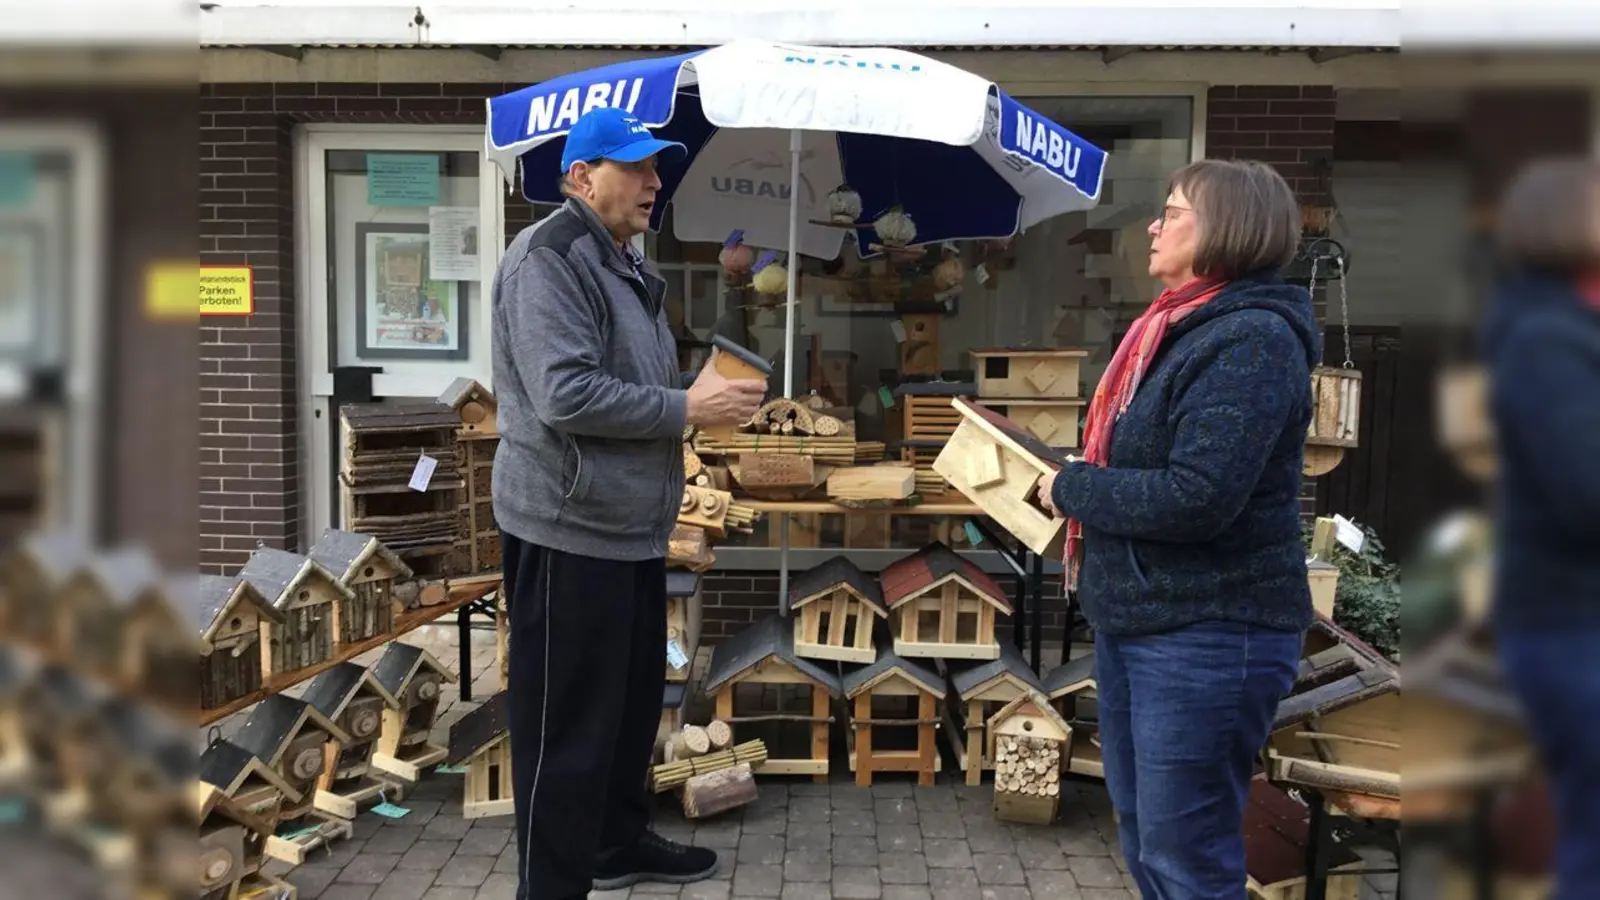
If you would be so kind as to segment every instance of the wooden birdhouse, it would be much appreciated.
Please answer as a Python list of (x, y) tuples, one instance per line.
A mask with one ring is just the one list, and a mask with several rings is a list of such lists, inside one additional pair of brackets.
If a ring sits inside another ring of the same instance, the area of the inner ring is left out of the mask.
[(438, 401), (453, 410), (459, 415), (461, 422), (459, 436), (498, 436), (497, 419), (497, 403), (493, 394), (478, 382), (466, 377), (458, 377), (452, 381), (438, 397)]
[(281, 625), (269, 621), (263, 624), (265, 645), (270, 663), (269, 677), (322, 663), (332, 658), (341, 628), (341, 608), (353, 602), (355, 596), (332, 572), (305, 556), (263, 546), (256, 549), (240, 573), (240, 578), (252, 584), (284, 618)]
[(328, 742), (349, 743), (352, 737), (331, 719), (305, 701), (282, 694), (272, 694), (253, 708), (243, 727), (232, 737), (232, 742), (272, 767), (301, 797), (301, 801), (279, 811), (283, 820), (299, 818), (312, 810), (319, 778), (326, 769), (325, 746)]
[(666, 577), (667, 587), (667, 647), (666, 677), (669, 682), (681, 682), (688, 680), (694, 657), (698, 651), (702, 624), (702, 607), (700, 589), (700, 573), (678, 570), (669, 570)]
[(90, 557), (89, 545), (77, 532), (63, 529), (33, 534), (20, 541), (8, 551), (0, 565), (0, 629), (14, 641), (44, 650), (53, 648), (58, 635), (56, 598)]
[(1318, 366), (1312, 370), (1312, 414), (1306, 439), (1304, 474), (1317, 476), (1332, 470), (1342, 458), (1347, 449), (1358, 446), (1361, 384), (1362, 372), (1353, 367)]
[(125, 614), (137, 605), (166, 603), (162, 594), (162, 574), (153, 557), (146, 551), (136, 548), (121, 548), (91, 558), (72, 576), (56, 598), (56, 637), (54, 646), (60, 654), (68, 654), (81, 666), (110, 682), (121, 682), (127, 651), (123, 628)]
[(991, 660), (1000, 657), (1000, 646), (994, 635), (996, 614), (1011, 614), (1011, 605), (1003, 589), (982, 569), (937, 541), (885, 568), (879, 577), (884, 603), (889, 607), (895, 654), (902, 657)]
[(26, 694), (34, 679), (36, 667), (16, 648), (0, 644), (0, 791), (20, 788), (27, 784), (34, 767), (33, 748), (31, 744), (27, 719)]
[(444, 683), (455, 683), (458, 678), (429, 653), (412, 645), (396, 642), (389, 645), (372, 671), (378, 682), (399, 704), (385, 710), (377, 752), (371, 760), (374, 767), (413, 783), (421, 779), (422, 772), (448, 756), (448, 749), (434, 744), (429, 739), (437, 717)]
[(198, 778), (201, 783), (211, 785), (236, 802), (242, 809), (272, 824), (275, 829), (285, 807), (301, 805), (307, 795), (294, 787), (277, 769), (247, 750), (229, 741), (218, 738), (210, 743), (200, 756), (198, 763)]
[[(125, 610), (122, 620), (124, 654), (121, 681), (132, 692), (167, 705), (193, 710), (197, 697), (196, 681), (209, 648), (192, 626), (190, 613), (199, 605), (200, 576), (188, 575), (162, 578), (157, 590), (141, 593)], [(256, 670), (259, 676), (260, 667), (258, 655)]]
[(1094, 678), (1094, 652), (1089, 652), (1057, 666), (1045, 676), (1042, 691), (1066, 720), (1075, 724), (1066, 761), (1067, 770), (1072, 773), (1097, 778), (1104, 778), (1103, 758), (1099, 744), (1098, 727), (1097, 687)]
[(412, 569), (374, 537), (328, 528), (311, 548), (309, 558), (332, 574), (353, 596), (337, 600), (339, 629), (337, 643), (342, 645), (354, 644), (393, 631), (398, 583), (412, 577)]
[(1053, 515), (1042, 506), (1038, 494), (1038, 480), (1042, 475), (1055, 473), (1067, 464), (1066, 456), (993, 411), (955, 398), (951, 404), (965, 417), (932, 464), (938, 474), (1035, 553), (1048, 558), (1061, 558), (1065, 537), (1066, 520)]
[(1002, 642), (998, 659), (966, 665), (951, 672), (951, 683), (965, 712), (957, 716), (958, 704), (950, 704), (949, 726), (946, 731), (970, 787), (980, 785), (983, 771), (994, 769), (986, 733), (989, 718), (1003, 706), (1028, 691), (1042, 691), (1044, 686), (1013, 643)]
[(1306, 637), (1304, 657), (1292, 692), (1279, 703), (1268, 747), (1268, 774), (1276, 781), (1398, 800), (1400, 787), (1402, 707), (1398, 671), (1386, 658), (1321, 614), (1317, 614)]
[(202, 781), (193, 785), (193, 804), (198, 820), (200, 892), (203, 900), (233, 898), (240, 882), (259, 871), (265, 860), (265, 843), (276, 827), (271, 819), (252, 813), (216, 786)]
[(841, 681), (832, 671), (794, 653), (792, 624), (784, 617), (771, 615), (715, 647), (702, 691), (715, 702), (715, 717), (730, 724), (734, 731), (734, 744), (760, 738), (768, 749), (769, 759), (760, 770), (762, 774), (812, 775), (817, 783), (826, 783), (829, 769), (829, 727), (832, 721), (831, 699), (842, 695)]
[(115, 696), (102, 706), (100, 715), (106, 725), (105, 764), (97, 774), (91, 813), (93, 825), (121, 835), (133, 851), (131, 863), (139, 878), (148, 883), (172, 883), (176, 860), (163, 836), (174, 825), (180, 822), (192, 829), (187, 801), (193, 782), (194, 730), (146, 703)]
[(871, 786), (875, 772), (908, 772), (916, 774), (919, 785), (932, 786), (941, 763), (937, 750), (936, 732), (940, 722), (940, 709), (946, 695), (946, 683), (934, 671), (884, 650), (872, 664), (847, 673), (843, 680), (844, 694), (853, 707), (850, 735), (853, 745), (849, 757), (857, 786)]
[(879, 657), (873, 640), (876, 622), (889, 616), (879, 584), (844, 556), (838, 556), (794, 577), (789, 584), (789, 614), (793, 622), (793, 647), (800, 657), (869, 665)]
[(1082, 349), (1048, 348), (994, 348), (970, 350), (976, 370), (978, 397), (986, 400), (1075, 399), (1080, 397), (1080, 366), (1090, 352)]
[(450, 727), (448, 765), (454, 767), (465, 766), (462, 816), (469, 819), (483, 817), (513, 815), (514, 809), (509, 724), (508, 695), (503, 691), (496, 693)]
[(268, 626), (281, 627), (286, 619), (252, 583), (237, 577), (206, 575), (198, 577), (193, 594), (184, 596), (194, 601), (187, 609), (190, 614), (190, 628), (198, 633), (200, 645), (199, 704), (201, 710), (217, 709), (261, 689), (265, 671), (271, 667), (271, 656), (264, 652), (263, 635), (268, 633)]
[(399, 799), (404, 790), (400, 782), (378, 776), (372, 771), (371, 760), (376, 750), (384, 713), (398, 705), (398, 700), (379, 683), (370, 670), (346, 660), (314, 678), (303, 694), (304, 700), (348, 735), (349, 741), (325, 744), (324, 768), (318, 779), (314, 802), (319, 810), (349, 820), (356, 818), (360, 804), (386, 794)]
[(464, 486), (460, 516), (460, 529), (455, 544), (452, 567), (457, 574), (470, 578), (496, 573), (501, 567), (501, 545), (498, 528), (493, 513), (492, 486), (492, 467), (500, 437), (497, 422), (497, 403), (492, 393), (471, 378), (456, 378), (437, 399), (458, 414), (461, 422), (456, 434), (461, 480)]
[(994, 816), (999, 819), (1034, 824), (1048, 824), (1054, 820), (1059, 809), (1061, 768), (1071, 747), (1072, 729), (1041, 692), (1030, 690), (1007, 704), (990, 719), (987, 727), (991, 755), (995, 762)]
[[(1250, 900), (1304, 900), (1307, 896), (1307, 865), (1310, 836), (1309, 812), (1306, 806), (1275, 785), (1262, 780), (1254, 780), (1250, 783), (1243, 819), (1243, 832), (1247, 873), (1246, 896)], [(1328, 840), (1329, 869), (1323, 897), (1327, 900), (1356, 900), (1365, 895), (1360, 872), (1367, 864), (1345, 845)]]

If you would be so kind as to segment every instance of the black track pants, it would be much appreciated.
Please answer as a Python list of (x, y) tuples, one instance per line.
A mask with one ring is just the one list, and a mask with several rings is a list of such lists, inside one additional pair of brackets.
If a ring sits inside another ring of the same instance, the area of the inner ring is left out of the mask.
[(509, 705), (517, 835), (521, 872), (518, 900), (565, 900), (587, 896), (596, 859), (636, 842), (649, 823), (651, 805), (645, 782), (661, 713), (665, 679), (665, 561), (617, 562), (574, 555), (537, 546), (503, 533), (503, 573), (509, 613)]

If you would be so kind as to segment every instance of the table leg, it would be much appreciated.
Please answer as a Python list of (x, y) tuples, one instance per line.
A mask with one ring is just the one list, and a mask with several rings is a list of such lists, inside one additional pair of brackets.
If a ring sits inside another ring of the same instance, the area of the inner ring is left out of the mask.
[(1012, 618), (1014, 646), (1020, 651), (1026, 648), (1025, 612), (1027, 608), (1028, 588), (1026, 548), (1019, 546), (1018, 550), (1013, 554), (1014, 566), (1018, 573), (1015, 597), (1015, 607)]
[(1306, 881), (1305, 900), (1326, 900), (1329, 856), (1328, 847), (1332, 823), (1326, 809), (1325, 797), (1318, 791), (1306, 791), (1309, 810), (1309, 823), (1306, 853)]
[(1042, 674), (1042, 621), (1043, 615), (1042, 606), (1043, 580), (1044, 576), (1042, 555), (1032, 554), (1032, 562), (1030, 582), (1031, 604), (1031, 666), (1036, 674)]
[(1473, 842), (1475, 847), (1474, 866), (1475, 897), (1479, 900), (1493, 900), (1497, 895), (1496, 858), (1494, 850), (1495, 844), (1493, 830), (1494, 791), (1488, 789), (1478, 790), (1472, 818)]
[(469, 603), (462, 606), (458, 611), (459, 666), (460, 699), (464, 702), (471, 700), (471, 683), (472, 679), (471, 662), (471, 617), (473, 604)]

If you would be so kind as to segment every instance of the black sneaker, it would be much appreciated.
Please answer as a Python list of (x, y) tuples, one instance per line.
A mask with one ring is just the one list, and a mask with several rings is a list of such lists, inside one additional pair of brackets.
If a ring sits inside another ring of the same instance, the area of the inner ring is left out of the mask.
[(708, 879), (716, 873), (718, 861), (715, 851), (676, 843), (647, 830), (632, 848), (617, 853), (597, 864), (593, 885), (594, 890), (615, 890), (643, 882), (686, 884)]

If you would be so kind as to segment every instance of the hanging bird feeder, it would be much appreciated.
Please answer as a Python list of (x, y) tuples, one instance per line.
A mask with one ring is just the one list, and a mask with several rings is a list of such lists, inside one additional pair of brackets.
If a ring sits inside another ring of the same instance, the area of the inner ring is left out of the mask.
[(1312, 372), (1312, 415), (1306, 439), (1303, 472), (1310, 476), (1320, 476), (1334, 469), (1344, 457), (1346, 450), (1359, 445), (1359, 434), (1362, 373), (1355, 367), (1351, 354), (1350, 326), (1346, 283), (1347, 265), (1342, 246), (1330, 239), (1320, 239), (1307, 246), (1305, 253), (1310, 259), (1310, 275), (1308, 286), (1314, 296), (1320, 271), (1326, 266), (1333, 271), (1328, 280), (1337, 280), (1340, 286), (1341, 316), (1343, 328), (1344, 360), (1342, 366), (1316, 366)]
[(788, 275), (784, 266), (779, 262), (776, 251), (766, 251), (755, 262), (752, 268), (752, 286), (758, 293), (768, 297), (776, 298), (784, 296), (787, 292)]
[(869, 249), (883, 253), (892, 263), (901, 264), (913, 261), (923, 254), (923, 249), (907, 246), (916, 238), (917, 230), (912, 217), (897, 203), (873, 222), (873, 228), (877, 234), (880, 242), (869, 245)]
[(942, 247), (943, 259), (934, 269), (932, 275), (936, 292), (943, 293), (959, 287), (965, 279), (965, 268), (960, 258), (959, 250), (951, 243), (946, 242)]
[(862, 211), (862, 203), (860, 195), (847, 184), (842, 184), (827, 196), (827, 207), (830, 223), (837, 225), (854, 225)]

